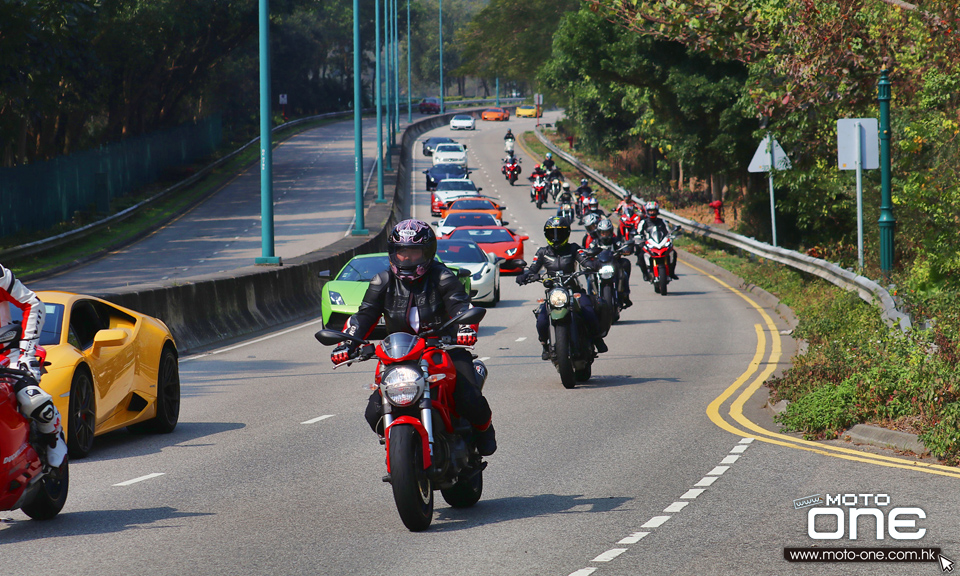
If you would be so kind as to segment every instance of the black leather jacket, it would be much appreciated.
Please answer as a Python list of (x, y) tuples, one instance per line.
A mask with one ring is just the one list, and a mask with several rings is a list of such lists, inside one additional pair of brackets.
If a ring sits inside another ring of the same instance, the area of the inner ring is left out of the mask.
[(556, 162), (551, 159), (546, 159), (542, 164), (548, 173), (552, 171), (555, 167), (555, 163)]
[(557, 197), (557, 204), (569, 203), (573, 204), (573, 196), (571, 192), (567, 191), (562, 191)]
[(558, 249), (549, 246), (541, 247), (537, 252), (525, 273), (527, 277), (538, 275), (541, 269), (551, 272), (560, 271), (567, 274), (575, 272), (577, 262), (582, 267), (595, 270), (596, 264), (587, 253), (578, 245), (574, 243), (569, 243)]
[(660, 229), (662, 235), (669, 235), (669, 228), (664, 220), (658, 217), (647, 217), (642, 220), (638, 230), (637, 235), (645, 239), (648, 231), (654, 228)]
[[(356, 336), (366, 338), (376, 325), (380, 317), (384, 317), (387, 334), (398, 332), (416, 333), (408, 321), (411, 305), (418, 308), (420, 329), (437, 325), (467, 310), (470, 305), (470, 298), (456, 274), (440, 263), (434, 262), (424, 276), (416, 281), (404, 284), (389, 271), (383, 271), (371, 280), (357, 313), (348, 319), (346, 333)], [(454, 325), (445, 334), (455, 336), (459, 326)]]
[(583, 186), (576, 188), (575, 193), (578, 197), (586, 195), (587, 196), (592, 196), (593, 192), (589, 186)]

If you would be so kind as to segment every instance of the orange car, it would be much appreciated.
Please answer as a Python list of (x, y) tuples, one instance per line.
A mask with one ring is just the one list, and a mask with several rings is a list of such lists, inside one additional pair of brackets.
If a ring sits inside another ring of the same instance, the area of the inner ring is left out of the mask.
[(481, 119), (487, 121), (508, 121), (510, 117), (509, 111), (503, 108), (495, 107), (483, 111), (481, 115)]
[(459, 212), (481, 212), (488, 213), (494, 216), (498, 221), (502, 221), (502, 211), (505, 207), (488, 198), (470, 197), (454, 200), (445, 207), (441, 209), (441, 218), (446, 218), (449, 214)]

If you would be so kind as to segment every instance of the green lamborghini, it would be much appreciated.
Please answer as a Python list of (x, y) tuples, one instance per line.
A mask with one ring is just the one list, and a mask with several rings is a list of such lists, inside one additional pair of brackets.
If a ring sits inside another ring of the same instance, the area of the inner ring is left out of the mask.
[[(339, 272), (334, 278), (324, 284), (322, 291), (322, 318), (324, 327), (341, 331), (347, 318), (357, 312), (370, 280), (378, 273), (389, 268), (389, 258), (387, 253), (373, 253), (353, 257)], [(465, 276), (461, 275), (460, 279), (471, 296), (471, 278), (468, 271)], [(457, 267), (449, 267), (455, 272), (460, 272)], [(381, 317), (380, 324), (384, 323)]]

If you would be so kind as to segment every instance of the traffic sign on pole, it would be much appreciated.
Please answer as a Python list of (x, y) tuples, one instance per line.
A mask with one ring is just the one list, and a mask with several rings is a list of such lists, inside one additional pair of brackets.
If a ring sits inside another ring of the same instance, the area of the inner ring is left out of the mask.
[(858, 118), (856, 119), (841, 119), (837, 120), (838, 146), (838, 165), (841, 170), (856, 170), (857, 223), (858, 243), (858, 262), (861, 270), (864, 265), (863, 246), (862, 169), (879, 169), (879, 125), (876, 118)]
[(769, 172), (769, 186), (772, 233), (772, 244), (775, 248), (777, 244), (773, 175), (773, 170), (786, 170), (792, 167), (789, 159), (775, 138), (769, 133), (760, 144), (748, 167), (748, 171), (752, 173)]

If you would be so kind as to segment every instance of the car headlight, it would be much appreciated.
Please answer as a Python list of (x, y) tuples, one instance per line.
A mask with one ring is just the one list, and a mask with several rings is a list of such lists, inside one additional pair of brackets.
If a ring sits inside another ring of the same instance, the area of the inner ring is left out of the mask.
[(519, 248), (520, 247), (514, 247), (516, 248), (509, 249), (506, 251), (506, 255), (508, 256), (512, 256), (516, 254)]
[(566, 307), (568, 300), (568, 296), (566, 291), (561, 289), (555, 289), (548, 293), (548, 300), (551, 306), (555, 308), (561, 308)]
[(409, 405), (416, 401), (422, 393), (425, 383), (422, 373), (417, 369), (407, 366), (397, 366), (386, 371), (381, 380), (381, 391), (390, 403), (395, 406), (401, 407)]
[(472, 279), (475, 280), (480, 280), (482, 277), (487, 271), (487, 267), (485, 266), (484, 266), (476, 273), (472, 275)]
[(604, 265), (600, 268), (600, 277), (603, 279), (610, 279), (614, 277), (615, 271), (613, 265), (608, 264)]
[(343, 298), (339, 293), (334, 291), (329, 291), (329, 298), (332, 305), (336, 305), (341, 306), (345, 305), (345, 302)]

